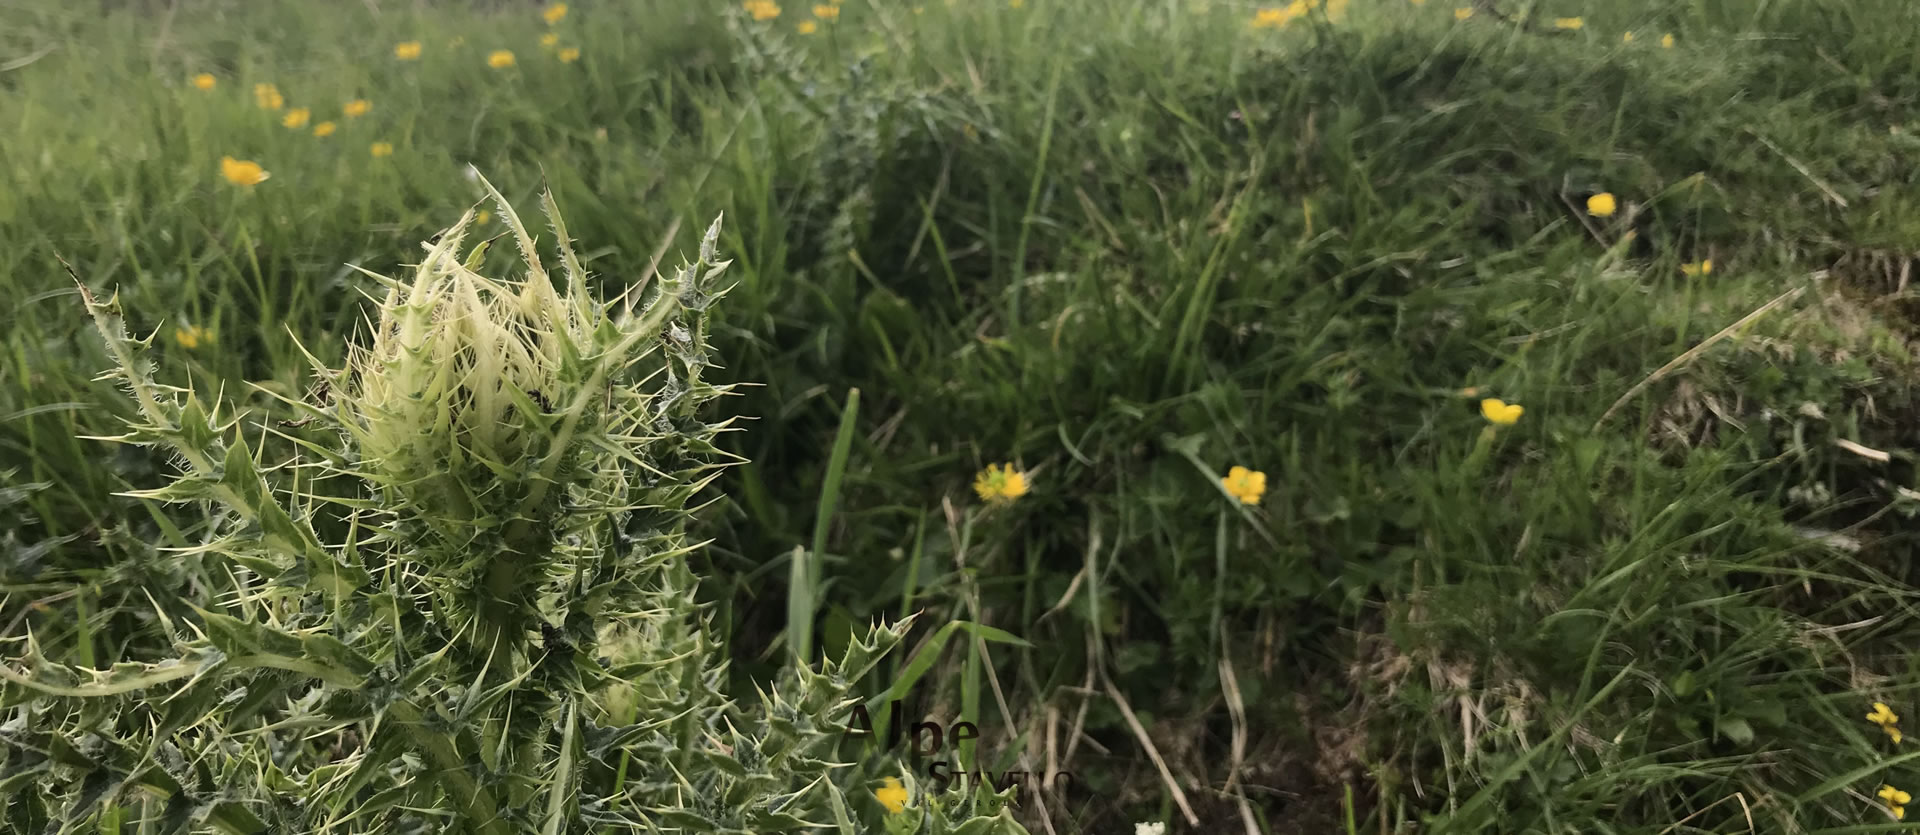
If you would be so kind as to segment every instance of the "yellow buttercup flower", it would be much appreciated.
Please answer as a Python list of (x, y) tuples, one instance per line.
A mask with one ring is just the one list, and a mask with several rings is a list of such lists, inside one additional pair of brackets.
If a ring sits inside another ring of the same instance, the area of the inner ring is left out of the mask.
[(781, 13), (780, 7), (771, 0), (744, 0), (743, 7), (755, 21), (765, 21), (778, 17)]
[(416, 60), (421, 57), (423, 50), (422, 43), (418, 40), (402, 42), (396, 45), (394, 49), (395, 57), (401, 60)]
[(302, 107), (290, 110), (283, 116), (282, 123), (284, 127), (294, 129), (306, 127), (310, 119), (310, 109)]
[(192, 77), (191, 83), (195, 88), (203, 91), (213, 89), (217, 83), (217, 79), (211, 73), (201, 73)]
[(824, 20), (835, 20), (839, 17), (840, 11), (839, 7), (835, 5), (821, 4), (813, 7), (812, 11), (815, 17)]
[(571, 63), (578, 60), (581, 54), (581, 50), (576, 47), (567, 47), (559, 50), (557, 58), (563, 63)]
[(1221, 479), (1224, 490), (1244, 504), (1249, 505), (1257, 505), (1266, 491), (1266, 473), (1259, 471), (1254, 471), (1242, 466), (1237, 465), (1230, 468), (1228, 475)]
[(356, 99), (347, 102), (343, 107), (343, 114), (349, 118), (356, 118), (367, 114), (371, 109), (371, 105), (369, 101), (364, 99)]
[(557, 3), (550, 6), (542, 12), (542, 16), (546, 23), (550, 25), (556, 24), (560, 21), (565, 18), (569, 10), (567, 4), (563, 3)]
[(221, 161), (221, 175), (232, 184), (251, 187), (268, 179), (270, 175), (256, 162), (236, 159), (230, 156), (224, 156)]
[(391, 156), (394, 151), (394, 146), (389, 142), (381, 141), (372, 143), (370, 147), (370, 155), (377, 158)]
[(1482, 399), (1481, 406), (1481, 412), (1486, 419), (1496, 425), (1511, 425), (1517, 422), (1524, 412), (1524, 408), (1518, 404), (1510, 404), (1496, 398)]
[(1470, 7), (1457, 7), (1454, 11), (1454, 16), (1457, 20), (1464, 21), (1470, 18), (1474, 15), (1474, 9)]
[(1905, 811), (1904, 806), (1912, 801), (1909, 792), (1901, 791), (1890, 785), (1884, 785), (1876, 795), (1885, 802), (1890, 813), (1897, 819), (1904, 820)]
[(1623, 32), (1622, 43), (1632, 43), (1635, 39), (1635, 33), (1631, 31)]
[(1688, 276), (1695, 276), (1711, 274), (1713, 270), (1712, 259), (1703, 259), (1702, 261), (1681, 265), (1682, 273)]
[(1671, 49), (1675, 47), (1675, 37), (1670, 33), (1663, 35), (1661, 42), (1662, 48)]
[(1283, 28), (1296, 19), (1306, 15), (1310, 7), (1306, 0), (1296, 0), (1284, 7), (1271, 7), (1258, 10), (1252, 24), (1252, 28)]
[(559, 40), (559, 34), (550, 32), (544, 34), (540, 37), (539, 42), (543, 47), (552, 47), (558, 44)]
[(1564, 17), (1555, 19), (1555, 27), (1562, 30), (1581, 30), (1584, 26), (1584, 19), (1581, 17)]
[(1881, 727), (1895, 745), (1902, 743), (1903, 736), (1896, 724), (1900, 718), (1885, 703), (1875, 702), (1873, 706), (1873, 711), (1865, 716), (1867, 720)]
[(211, 331), (197, 325), (191, 325), (176, 329), (174, 336), (177, 343), (190, 350), (195, 349), (204, 344), (211, 346), (215, 342)]
[(476, 225), (485, 225), (491, 222), (492, 216), (490, 210), (482, 209), (475, 215), (475, 221)]
[(314, 125), (313, 134), (316, 137), (326, 137), (331, 135), (336, 131), (337, 127), (336, 123), (329, 121), (324, 121)]
[(1587, 207), (1590, 214), (1597, 217), (1608, 217), (1615, 213), (1617, 206), (1615, 197), (1610, 192), (1601, 192), (1588, 198)]
[(875, 798), (887, 809), (890, 814), (899, 814), (905, 809), (908, 798), (908, 792), (896, 777), (888, 777), (883, 780), (883, 787), (874, 791)]
[(1009, 7), (1015, 9), (1021, 9), (1024, 5), (1024, 0), (1009, 0)]
[(809, 20), (800, 22), (796, 27), (796, 31), (802, 35), (809, 35), (817, 32), (819, 27), (817, 21)]
[(487, 65), (492, 68), (499, 69), (515, 66), (515, 55), (509, 50), (495, 50), (487, 56)]
[(1029, 488), (1024, 474), (1014, 469), (1010, 463), (1005, 465), (990, 465), (978, 474), (973, 486), (980, 498), (994, 504), (1006, 504), (1026, 494)]
[(261, 83), (254, 86), (254, 94), (259, 107), (269, 110), (280, 110), (284, 105), (284, 98), (275, 85), (267, 83)]

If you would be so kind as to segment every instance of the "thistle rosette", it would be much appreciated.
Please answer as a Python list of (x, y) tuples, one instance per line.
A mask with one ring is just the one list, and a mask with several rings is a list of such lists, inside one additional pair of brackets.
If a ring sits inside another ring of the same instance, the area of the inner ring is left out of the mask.
[[(705, 233), (698, 260), (604, 304), (595, 299), (551, 197), (545, 197), (564, 281), (549, 276), (526, 226), (489, 183), (522, 265), (507, 277), (488, 271), (489, 238), (466, 249), (474, 212), (432, 239), (406, 279), (386, 279), (366, 343), (338, 370), (317, 363), (316, 402), (286, 401), (303, 419), (270, 422), (153, 379), (152, 340), (129, 336), (119, 301), (79, 290), (136, 409), (116, 441), (164, 450), (178, 465), (169, 483), (130, 496), (207, 510), (198, 545), (177, 555), (233, 582), (155, 611), (173, 645), (167, 656), (92, 670), (45, 656), (32, 640), (0, 661), (0, 773), (8, 773), (9, 821), (47, 832), (119, 809), (146, 809), (160, 817), (115, 819), (134, 828), (193, 826), (230, 835), (333, 831), (577, 832), (806, 832), (831, 822), (846, 832), (859, 812), (835, 778), (853, 779), (834, 755), (859, 684), (907, 634), (904, 622), (851, 639), (839, 660), (789, 670), (751, 706), (726, 695), (726, 649), (698, 602), (685, 529), (692, 501), (725, 463), (713, 440), (730, 422), (703, 423), (701, 406), (727, 391), (708, 382), (707, 314), (726, 263), (715, 259), (718, 222)], [(930, 830), (1021, 834), (999, 799), (980, 805), (929, 804)]]

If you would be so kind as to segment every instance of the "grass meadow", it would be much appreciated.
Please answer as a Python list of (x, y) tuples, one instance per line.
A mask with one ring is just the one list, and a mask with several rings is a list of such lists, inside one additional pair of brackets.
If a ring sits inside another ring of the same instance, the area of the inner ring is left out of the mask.
[[(532, 3), (12, 0), (0, 7), (0, 538), (0, 658), (34, 653), (95, 669), (165, 653), (164, 628), (231, 594), (236, 569), (206, 555), (210, 510), (135, 496), (178, 464), (164, 452), (100, 443), (134, 413), (68, 274), (119, 300), (136, 335), (152, 337), (158, 376), (246, 404), (239, 431), (258, 436), (315, 386), (304, 351), (333, 366), (368, 332), (369, 271), (392, 275), (483, 196), (469, 165), (517, 201), (551, 188), (598, 291), (609, 299), (691, 254), (716, 214), (732, 289), (713, 307), (714, 374), (743, 386), (711, 408), (746, 419), (721, 444), (740, 459), (702, 492), (691, 559), (742, 701), (792, 656), (835, 655), (870, 624), (921, 612), (907, 645), (854, 689), (900, 696), (908, 718), (979, 723), (978, 765), (1074, 775), (1019, 812), (1029, 831), (1321, 833), (1857, 833), (1907, 831), (1891, 800), (1920, 789), (1920, 756), (1885, 713), (1920, 716), (1920, 560), (1914, 268), (1920, 252), (1920, 6), (1904, 0), (1359, 0), (1304, 8), (1199, 0), (852, 0), (816, 7), (676, 0)], [(994, 464), (1024, 479), (990, 499), (975, 479)], [(159, 832), (101, 819), (70, 831)], [(15, 805), (0, 828), (31, 832)]]

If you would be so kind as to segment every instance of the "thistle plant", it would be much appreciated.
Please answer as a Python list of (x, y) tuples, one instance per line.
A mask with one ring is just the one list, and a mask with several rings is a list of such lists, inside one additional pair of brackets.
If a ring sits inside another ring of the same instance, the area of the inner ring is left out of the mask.
[[(549, 276), (532, 235), (505, 199), (482, 179), (523, 265), (512, 279), (483, 275), (490, 240), (467, 247), (473, 211), (425, 245), (425, 256), (404, 280), (369, 274), (383, 289), (365, 341), (338, 370), (314, 361), (315, 395), (284, 403), (299, 419), (265, 422), (154, 379), (150, 342), (128, 335), (118, 299), (80, 293), (138, 410), (118, 442), (154, 447), (174, 457), (179, 475), (138, 497), (211, 509), (201, 545), (178, 559), (206, 561), (234, 580), (231, 589), (164, 623), (173, 656), (96, 670), (58, 664), (28, 639), (0, 669), (0, 830), (177, 832), (770, 833), (832, 828), (847, 834), (883, 814), (852, 770), (830, 760), (861, 678), (906, 635), (907, 623), (876, 628), (818, 669), (795, 667), (745, 707), (723, 694), (724, 653), (697, 604), (685, 528), (695, 499), (727, 461), (714, 442), (731, 421), (706, 422), (701, 411), (728, 389), (709, 382), (708, 309), (723, 293), (715, 221), (692, 264), (611, 302), (596, 301), (550, 194), (543, 196), (562, 274)], [(991, 797), (986, 803), (930, 803), (924, 816), (931, 831), (1021, 832)]]

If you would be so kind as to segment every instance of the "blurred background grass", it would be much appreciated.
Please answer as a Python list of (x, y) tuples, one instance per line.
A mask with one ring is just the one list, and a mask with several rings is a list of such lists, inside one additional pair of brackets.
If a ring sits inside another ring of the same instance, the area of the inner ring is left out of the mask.
[[(717, 211), (738, 285), (718, 308), (719, 361), (750, 388), (727, 406), (751, 418), (704, 522), (706, 593), (731, 639), (742, 694), (785, 656), (792, 553), (810, 546), (848, 391), (861, 391), (805, 597), (819, 646), (831, 652), (855, 625), (916, 610), (1008, 629), (1033, 648), (954, 640), (911, 691), (909, 714), (982, 721), (989, 764), (1050, 763), (1080, 778), (1046, 812), (1057, 831), (1118, 832), (1140, 819), (1263, 831), (1860, 832), (1899, 828), (1874, 797), (1881, 784), (1920, 785), (1913, 763), (1862, 718), (1875, 699), (1910, 710), (1915, 689), (1913, 297), (1908, 286), (1920, 242), (1917, 8), (1903, 0), (1566, 0), (1468, 5), (1369, 0), (1256, 29), (1257, 5), (1192, 2), (844, 2), (835, 18), (797, 4), (762, 22), (723, 2), (576, 3), (551, 25), (531, 3), (25, 2), (0, 9), (0, 345), (0, 620), (58, 655), (99, 665), (151, 651), (155, 610), (220, 594), (230, 568), (172, 554), (202, 533), (197, 509), (150, 506), (114, 494), (154, 484), (165, 460), (96, 443), (128, 405), (92, 375), (106, 366), (58, 257), (165, 343), (163, 374), (211, 389), (306, 391), (302, 344), (332, 363), (360, 329), (365, 281), (346, 265), (391, 272), (478, 196), (468, 163), (520, 200), (551, 184), (608, 295), (677, 260)], [(1012, 505), (987, 510), (968, 488), (975, 471), (1014, 462), (1033, 488)], [(339, 130), (320, 138), (254, 103), (263, 82)], [(1266, 472), (1270, 489), (1258, 507), (1235, 504), (1216, 482), (1234, 464)], [(1482, 441), (1481, 395), (1524, 404), (1523, 419)], [(221, 156), (258, 161), (272, 176), (250, 189), (220, 179)], [(1583, 211), (1602, 190), (1619, 199), (1611, 218)], [(211, 333), (194, 348), (174, 336), (191, 325)]]

